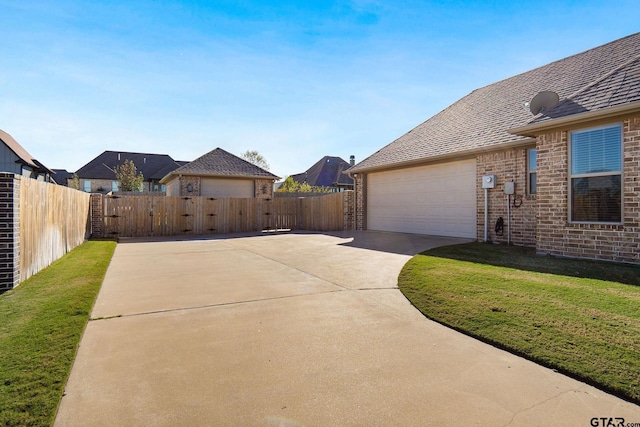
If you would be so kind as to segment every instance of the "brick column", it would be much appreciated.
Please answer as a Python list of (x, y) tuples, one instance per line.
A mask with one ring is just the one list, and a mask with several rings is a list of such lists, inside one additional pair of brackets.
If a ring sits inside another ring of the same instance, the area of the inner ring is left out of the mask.
[(354, 230), (355, 221), (354, 210), (355, 195), (353, 190), (347, 190), (342, 193), (344, 198), (343, 203), (344, 203), (343, 220), (343, 230)]
[(366, 218), (364, 210), (366, 206), (366, 199), (365, 195), (366, 187), (366, 175), (362, 173), (357, 173), (359, 174), (354, 174), (355, 198), (354, 204), (356, 213), (355, 218), (356, 230), (366, 230)]
[(15, 288), (20, 282), (20, 177), (10, 173), (0, 173), (0, 293)]
[(90, 221), (91, 230), (90, 234), (91, 238), (99, 238), (103, 237), (103, 224), (104, 220), (103, 215), (103, 194), (91, 194), (90, 199), (90, 210), (91, 214)]

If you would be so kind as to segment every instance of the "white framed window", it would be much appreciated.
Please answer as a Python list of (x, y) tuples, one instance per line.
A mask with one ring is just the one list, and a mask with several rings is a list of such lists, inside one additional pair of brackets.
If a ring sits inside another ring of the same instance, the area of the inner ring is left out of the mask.
[(570, 221), (585, 223), (622, 223), (622, 125), (616, 125), (571, 132), (570, 137), (570, 166), (569, 170), (570, 210)]
[(537, 194), (537, 150), (534, 148), (527, 150), (527, 190), (528, 194)]
[(111, 189), (113, 193), (119, 191), (119, 182), (117, 181), (112, 181)]
[(91, 181), (89, 180), (84, 180), (83, 185), (83, 190), (90, 193), (91, 191)]

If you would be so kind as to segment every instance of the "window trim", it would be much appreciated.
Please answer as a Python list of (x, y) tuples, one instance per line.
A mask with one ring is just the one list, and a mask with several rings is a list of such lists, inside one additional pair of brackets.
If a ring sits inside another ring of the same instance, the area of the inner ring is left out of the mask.
[[(537, 195), (537, 147), (533, 147), (526, 150), (526, 167), (527, 175), (526, 190), (528, 195)], [(536, 163), (534, 171), (530, 169), (530, 157), (533, 150), (536, 154)], [(532, 191), (531, 186), (531, 180), (533, 174), (536, 178), (536, 191)]]
[[(620, 122), (610, 124), (585, 128), (575, 129), (568, 132), (567, 138), (568, 142), (567, 147), (567, 155), (568, 161), (567, 168), (568, 186), (567, 190), (568, 198), (568, 223), (573, 224), (613, 225), (624, 225), (624, 131), (624, 125)], [(572, 207), (573, 195), (572, 179), (577, 178), (583, 178), (600, 177), (602, 176), (620, 176), (620, 221), (607, 222), (603, 221), (577, 221), (572, 219), (573, 205)], [(616, 172), (608, 172), (590, 173), (572, 174), (572, 152), (573, 134), (577, 132), (593, 131), (601, 129), (613, 128), (618, 127), (620, 134), (620, 170)]]

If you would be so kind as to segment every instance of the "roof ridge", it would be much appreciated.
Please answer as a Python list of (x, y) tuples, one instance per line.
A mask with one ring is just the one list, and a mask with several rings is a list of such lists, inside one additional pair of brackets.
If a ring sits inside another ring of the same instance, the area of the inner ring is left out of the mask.
[(564, 99), (569, 100), (585, 92), (599, 83), (605, 80), (620, 70), (626, 67), (632, 63), (640, 59), (640, 53), (638, 55), (623, 63), (603, 75), (592, 82), (579, 89)]

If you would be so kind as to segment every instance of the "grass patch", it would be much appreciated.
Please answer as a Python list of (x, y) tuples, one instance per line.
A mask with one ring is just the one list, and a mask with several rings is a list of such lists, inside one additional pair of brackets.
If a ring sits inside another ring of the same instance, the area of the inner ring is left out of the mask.
[(399, 289), (428, 318), (596, 386), (636, 403), (640, 403), (640, 267), (602, 262), (537, 256), (532, 249), (476, 243), (432, 249), (415, 256), (404, 267), (399, 277)]
[(48, 426), (53, 423), (54, 417), (73, 363), (81, 336), (115, 248), (115, 243), (104, 241), (96, 242), (90, 241), (78, 247), (13, 290), (0, 295), (0, 401), (0, 426)]

